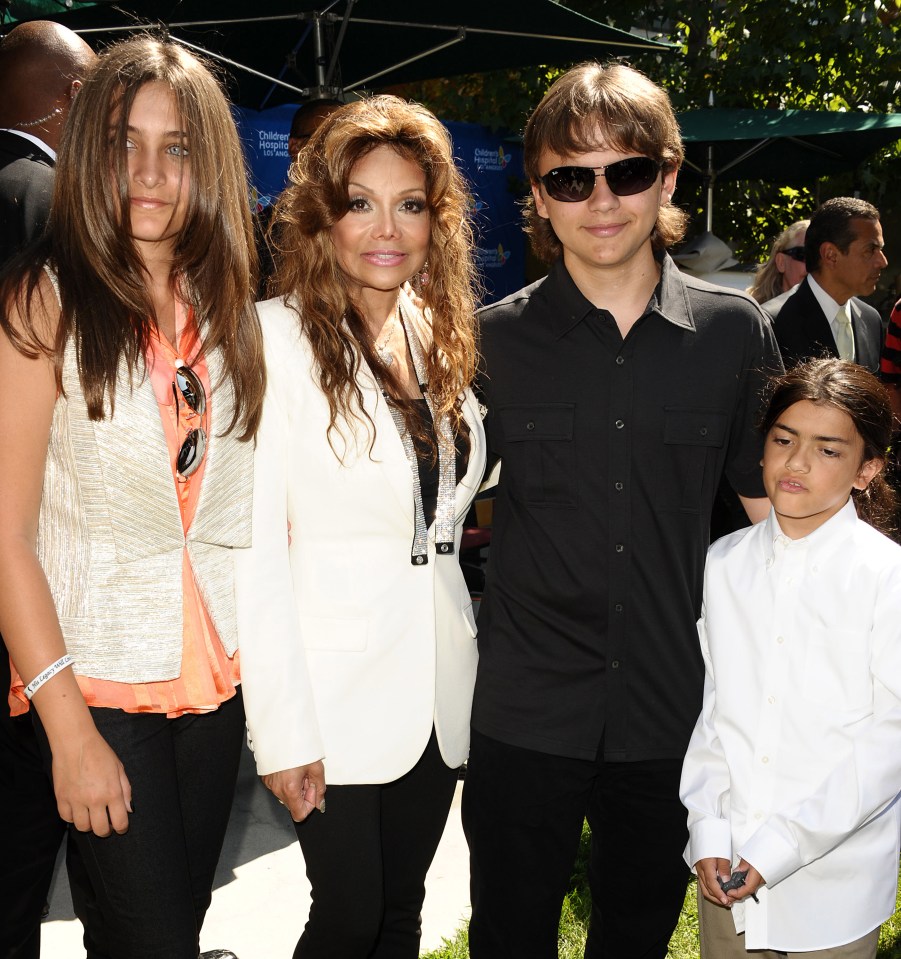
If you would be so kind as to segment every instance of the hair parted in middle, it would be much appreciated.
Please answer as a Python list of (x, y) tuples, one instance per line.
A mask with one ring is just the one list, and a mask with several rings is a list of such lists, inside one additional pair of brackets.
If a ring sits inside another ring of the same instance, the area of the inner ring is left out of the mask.
[[(602, 145), (611, 149), (646, 156), (662, 164), (662, 175), (680, 167), (685, 155), (680, 131), (668, 94), (637, 69), (618, 63), (585, 62), (572, 68), (555, 81), (527, 121), (523, 138), (525, 174), (532, 184), (538, 184), (540, 176), (549, 171), (540, 169), (543, 153), (547, 151), (563, 156), (592, 152)], [(526, 233), (530, 236), (536, 255), (546, 262), (551, 263), (562, 254), (563, 248), (549, 220), (538, 214), (533, 197), (528, 195), (525, 204)], [(661, 206), (651, 240), (655, 250), (664, 250), (683, 238), (687, 221), (685, 212), (668, 202)]]
[[(392, 371), (381, 363), (367, 333), (358, 305), (353, 302), (333, 244), (330, 229), (349, 212), (349, 184), (354, 166), (377, 147), (388, 147), (420, 168), (425, 173), (427, 210), (430, 218), (427, 280), (418, 291), (431, 324), (432, 342), (426, 354), (428, 388), (438, 414), (449, 413), (454, 430), (465, 432), (460, 395), (474, 377), (476, 358), (474, 316), (478, 286), (473, 259), (473, 240), (469, 192), (453, 157), (451, 140), (445, 128), (427, 108), (390, 95), (382, 95), (344, 105), (329, 116), (313, 135), (289, 171), (291, 183), (278, 202), (271, 235), (276, 247), (273, 289), (295, 308), (313, 353), (322, 390), (330, 406), (329, 434), (367, 419), (356, 375), (363, 359), (386, 381), (393, 382)], [(418, 434), (422, 426), (403, 400), (391, 400), (403, 411), (409, 429)], [(374, 424), (368, 422), (370, 440), (374, 439)]]
[[(808, 401), (816, 405), (832, 407), (848, 415), (863, 442), (862, 464), (875, 458), (885, 464), (892, 438), (893, 417), (888, 390), (875, 376), (863, 367), (853, 362), (828, 357), (809, 360), (771, 379), (767, 393), (767, 402), (759, 424), (760, 431), (765, 437), (788, 408), (801, 401)], [(888, 536), (895, 530), (896, 495), (881, 470), (864, 490), (851, 490), (859, 517)]]
[(204, 353), (218, 348), (222, 352), (223, 376), (231, 380), (235, 394), (235, 419), (226, 429), (240, 428), (242, 440), (253, 436), (260, 418), (265, 382), (262, 338), (253, 302), (256, 266), (246, 166), (234, 122), (222, 85), (203, 61), (180, 45), (143, 35), (109, 46), (101, 55), (74, 102), (62, 139), (56, 169), (54, 198), (46, 240), (26, 265), (23, 285), (3, 284), (3, 302), (17, 296), (25, 319), (47, 261), (58, 276), (62, 307), (55, 345), (43, 344), (36, 330), (26, 328), (24, 337), (6, 322), (4, 328), (23, 353), (42, 351), (55, 356), (59, 376), (65, 344), (74, 336), (83, 390), (91, 418), (102, 419), (114, 405), (120, 359), (124, 359), (131, 374), (142, 369), (154, 316), (143, 260), (131, 236), (127, 144), (129, 115), (137, 93), (148, 83), (161, 82), (172, 92), (186, 141), (190, 166), (189, 194), (183, 224), (175, 243), (171, 277), (194, 310)]

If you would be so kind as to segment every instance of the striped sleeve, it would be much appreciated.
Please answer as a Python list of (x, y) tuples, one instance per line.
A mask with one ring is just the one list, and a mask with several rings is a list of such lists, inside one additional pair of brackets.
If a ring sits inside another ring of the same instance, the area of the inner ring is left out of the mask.
[(880, 362), (880, 371), (881, 379), (887, 383), (901, 383), (901, 299), (894, 306), (890, 316)]

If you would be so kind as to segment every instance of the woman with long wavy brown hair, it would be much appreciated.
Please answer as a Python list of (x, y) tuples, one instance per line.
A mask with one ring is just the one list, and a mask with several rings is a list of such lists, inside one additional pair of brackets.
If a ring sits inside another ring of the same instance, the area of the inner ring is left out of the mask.
[(388, 95), (345, 106), (328, 117), (299, 156), (276, 214), (278, 297), (259, 305), (270, 382), (255, 457), (254, 548), (239, 561), (239, 619), (248, 721), (259, 773), (293, 817), (312, 885), (313, 909), (294, 956), (401, 959), (418, 956), (424, 879), (447, 818), (459, 765), (466, 759), (476, 655), (473, 609), (457, 558), (463, 519), (481, 480), (485, 456), (480, 414), (469, 386), (476, 366), (473, 321), (475, 288), (468, 197), (445, 130), (429, 111)]
[(250, 544), (253, 437), (259, 422), (265, 385), (261, 336), (251, 297), (254, 275), (246, 174), (236, 131), (220, 83), (196, 57), (179, 46), (144, 37), (113, 45), (102, 55), (75, 102), (60, 146), (49, 232), (39, 247), (22, 255), (0, 284), (0, 436), (0, 626), (21, 679), (11, 691), (23, 710), (30, 699), (50, 763), (58, 807), (87, 871), (96, 902), (87, 931), (112, 959), (194, 959), (233, 796), (244, 723), (236, 640), (233, 555)]

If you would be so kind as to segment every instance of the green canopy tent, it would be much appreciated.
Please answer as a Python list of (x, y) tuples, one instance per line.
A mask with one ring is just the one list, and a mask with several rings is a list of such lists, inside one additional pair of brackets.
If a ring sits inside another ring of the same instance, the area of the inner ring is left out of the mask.
[(43, 14), (81, 33), (90, 42), (106, 42), (147, 26), (161, 27), (177, 40), (216, 59), (228, 68), (231, 95), (237, 103), (257, 109), (276, 104), (425, 79), (544, 63), (563, 64), (589, 58), (603, 59), (649, 48), (664, 53), (674, 48), (587, 18), (551, 0), (456, 0), (452, 3), (414, 5), (408, 0), (332, 0), (324, 8), (306, 0), (138, 0), (118, 3), (101, 0), (93, 5), (75, 4), (71, 12)]
[(714, 183), (719, 179), (756, 179), (788, 185), (803, 185), (823, 176), (854, 169), (875, 152), (901, 138), (901, 114), (879, 114), (860, 112), (706, 108), (682, 112), (678, 117), (686, 149), (685, 173), (703, 175), (707, 189), (707, 231), (712, 229)]

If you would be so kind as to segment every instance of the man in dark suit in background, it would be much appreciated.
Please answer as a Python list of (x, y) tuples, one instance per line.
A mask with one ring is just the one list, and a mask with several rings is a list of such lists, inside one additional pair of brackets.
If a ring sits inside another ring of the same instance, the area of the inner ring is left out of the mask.
[(812, 357), (831, 356), (854, 361), (874, 373), (878, 372), (883, 333), (881, 319), (876, 309), (856, 298), (873, 293), (882, 270), (887, 266), (878, 209), (863, 200), (847, 197), (839, 197), (826, 201), (811, 217), (805, 240), (806, 263), (808, 274), (795, 293), (774, 307), (763, 304), (773, 320), (774, 329), (786, 369)]
[[(72, 102), (95, 57), (89, 46), (69, 29), (49, 21), (29, 21), (16, 26), (0, 43), (0, 267), (43, 232), (48, 219), (53, 189), (53, 168), (64, 122)], [(58, 815), (53, 790), (42, 765), (29, 715), (11, 717), (7, 699), (11, 680), (7, 650), (0, 639), (0, 806), (4, 811), (5, 856), (0, 876), (0, 958), (5, 959), (38, 959), (40, 951), (40, 921), (65, 825)]]
[(25, 244), (40, 234), (48, 219), (53, 183), (53, 166), (63, 127), (71, 104), (94, 58), (91, 48), (70, 29), (49, 21), (31, 21), (20, 24), (0, 42), (0, 89), (4, 90), (0, 104), (0, 264), (4, 264)]

